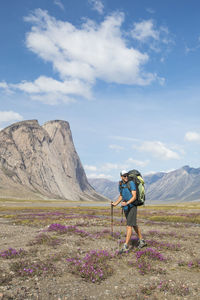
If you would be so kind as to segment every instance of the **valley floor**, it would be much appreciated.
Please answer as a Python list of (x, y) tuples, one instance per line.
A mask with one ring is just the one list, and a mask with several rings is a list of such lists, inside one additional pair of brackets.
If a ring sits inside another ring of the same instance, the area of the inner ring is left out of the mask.
[(199, 299), (200, 289), (199, 283), (200, 267), (200, 203), (181, 204), (168, 206), (147, 206), (139, 209), (138, 222), (148, 246), (139, 250), (137, 246), (137, 238), (133, 234), (130, 251), (122, 255), (118, 253), (123, 244), (125, 236), (125, 219), (121, 220), (121, 209), (114, 208), (114, 223), (112, 235), (110, 205), (91, 207), (72, 207), (71, 202), (64, 206), (56, 207), (47, 204), (29, 207), (25, 203), (11, 204), (1, 201), (0, 216), (0, 299), (11, 299), (15, 300), (30, 299), (52, 300), (77, 299), (114, 299), (141, 299)]

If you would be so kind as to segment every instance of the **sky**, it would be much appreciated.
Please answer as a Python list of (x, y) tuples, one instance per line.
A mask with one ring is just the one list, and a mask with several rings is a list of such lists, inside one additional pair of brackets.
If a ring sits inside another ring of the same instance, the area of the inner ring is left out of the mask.
[(75, 146), (88, 178), (105, 178), (117, 181), (121, 170), (138, 169), (143, 174), (158, 172), (168, 172), (186, 165), (196, 168), (200, 168), (200, 35), (199, 0), (46, 0), (0, 0), (0, 129), (19, 121), (37, 119), (40, 125), (51, 120), (64, 120), (69, 122)]

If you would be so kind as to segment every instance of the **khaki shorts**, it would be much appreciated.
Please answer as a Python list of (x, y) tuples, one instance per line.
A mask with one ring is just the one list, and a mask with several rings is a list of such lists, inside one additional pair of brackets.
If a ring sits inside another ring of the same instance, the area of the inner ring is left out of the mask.
[(127, 211), (125, 211), (125, 215), (127, 222), (127, 226), (137, 226), (137, 206), (134, 206)]

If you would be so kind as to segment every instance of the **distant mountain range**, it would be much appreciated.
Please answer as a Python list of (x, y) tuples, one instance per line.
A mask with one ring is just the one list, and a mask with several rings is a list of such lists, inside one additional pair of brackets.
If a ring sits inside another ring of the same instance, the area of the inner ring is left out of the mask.
[[(152, 174), (144, 176), (146, 193), (146, 203), (161, 202), (174, 202), (193, 201), (200, 200), (200, 168), (192, 168), (188, 166), (185, 166), (181, 168), (168, 173), (162, 172)], [(106, 179), (89, 179), (90, 184), (92, 185), (97, 192), (113, 200), (117, 198), (119, 194), (118, 189), (118, 182), (114, 182)]]

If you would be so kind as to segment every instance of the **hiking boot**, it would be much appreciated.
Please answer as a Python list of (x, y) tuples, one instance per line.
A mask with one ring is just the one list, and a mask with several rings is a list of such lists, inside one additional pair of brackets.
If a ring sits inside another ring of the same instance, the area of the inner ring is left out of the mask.
[(122, 248), (119, 252), (119, 254), (126, 253), (129, 251), (128, 245), (126, 244), (124, 244)]
[(143, 240), (139, 240), (138, 248), (140, 249), (148, 245), (147, 244), (145, 241), (146, 240), (141, 239)]

